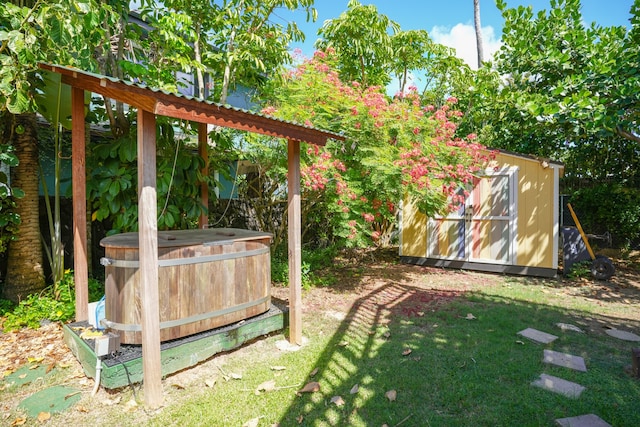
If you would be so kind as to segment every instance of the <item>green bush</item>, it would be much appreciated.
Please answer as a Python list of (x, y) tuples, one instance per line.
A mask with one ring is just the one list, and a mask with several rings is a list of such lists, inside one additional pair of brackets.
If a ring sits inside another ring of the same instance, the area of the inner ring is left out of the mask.
[(574, 280), (582, 278), (591, 278), (591, 272), (592, 260), (586, 260), (575, 263), (571, 266), (571, 270), (565, 275), (570, 279)]
[(611, 234), (614, 246), (624, 248), (628, 248), (633, 242), (637, 242), (640, 238), (640, 190), (633, 188), (626, 188), (618, 184), (601, 183), (589, 188), (580, 189), (571, 196), (571, 203), (585, 232), (596, 234), (601, 234), (608, 230)]
[[(306, 249), (302, 249), (302, 261), (301, 266), (302, 284), (303, 288), (307, 289), (315, 285), (328, 286), (330, 283), (316, 275), (315, 272), (332, 265), (334, 259), (337, 253), (337, 249), (334, 245), (329, 247), (310, 250)], [(271, 277), (273, 282), (286, 286), (289, 280), (288, 273), (289, 273), (288, 264), (288, 254), (286, 250), (277, 250), (272, 254), (271, 261)]]
[[(67, 322), (75, 318), (75, 289), (72, 272), (67, 270), (62, 280), (39, 293), (30, 295), (12, 308), (4, 301), (0, 301), (0, 312), (7, 317), (2, 326), (5, 331), (15, 330), (25, 327), (36, 329), (40, 326), (42, 321), (54, 321)], [(104, 286), (96, 280), (89, 279), (89, 301), (94, 301), (100, 299), (104, 292)]]

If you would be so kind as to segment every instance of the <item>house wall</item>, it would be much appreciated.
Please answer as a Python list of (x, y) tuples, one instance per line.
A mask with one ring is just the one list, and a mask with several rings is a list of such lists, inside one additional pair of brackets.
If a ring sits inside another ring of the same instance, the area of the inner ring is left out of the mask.
[[(515, 244), (515, 265), (520, 266), (555, 270), (558, 266), (558, 245), (559, 227), (558, 220), (559, 204), (558, 183), (563, 167), (559, 164), (508, 153), (500, 152), (488, 167), (501, 169), (505, 167), (517, 168), (517, 232)], [(413, 263), (423, 263), (418, 260), (426, 258), (428, 237), (427, 217), (418, 211), (415, 206), (405, 199), (402, 210), (400, 255)], [(528, 274), (525, 268), (522, 274)]]

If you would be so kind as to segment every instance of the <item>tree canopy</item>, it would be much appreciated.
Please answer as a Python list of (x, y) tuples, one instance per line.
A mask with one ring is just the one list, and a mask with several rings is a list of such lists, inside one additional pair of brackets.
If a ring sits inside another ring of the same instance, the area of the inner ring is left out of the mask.
[(567, 174), (592, 179), (613, 178), (623, 180), (635, 180), (638, 176), (640, 140), (638, 133), (638, 54), (637, 45), (640, 28), (638, 24), (638, 0), (631, 10), (631, 30), (621, 26), (602, 27), (594, 23), (586, 25), (580, 12), (580, 0), (551, 0), (549, 9), (534, 13), (531, 7), (508, 8), (504, 0), (497, 3), (505, 20), (502, 40), (503, 44), (491, 66), (501, 80), (485, 81), (480, 85), (490, 82), (490, 91), (485, 91), (485, 102), (479, 99), (475, 126), (489, 126), (492, 145), (520, 152), (554, 157), (567, 163)]

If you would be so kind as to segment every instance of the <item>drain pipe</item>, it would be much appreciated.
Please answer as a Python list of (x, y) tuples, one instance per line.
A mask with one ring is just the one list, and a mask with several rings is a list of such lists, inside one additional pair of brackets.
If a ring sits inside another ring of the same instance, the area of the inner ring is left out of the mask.
[(101, 357), (97, 357), (96, 366), (95, 380), (93, 389), (91, 393), (91, 397), (95, 396), (100, 386), (101, 379), (102, 359)]

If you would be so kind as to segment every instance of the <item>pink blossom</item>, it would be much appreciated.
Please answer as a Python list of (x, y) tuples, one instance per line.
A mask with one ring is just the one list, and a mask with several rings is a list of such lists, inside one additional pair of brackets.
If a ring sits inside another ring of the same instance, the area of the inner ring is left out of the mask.
[(268, 106), (262, 109), (262, 114), (268, 115), (272, 115), (277, 111), (275, 107), (271, 106)]
[(370, 223), (374, 221), (374, 219), (375, 219), (373, 215), (369, 213), (363, 213), (363, 217), (365, 220), (366, 221)]

